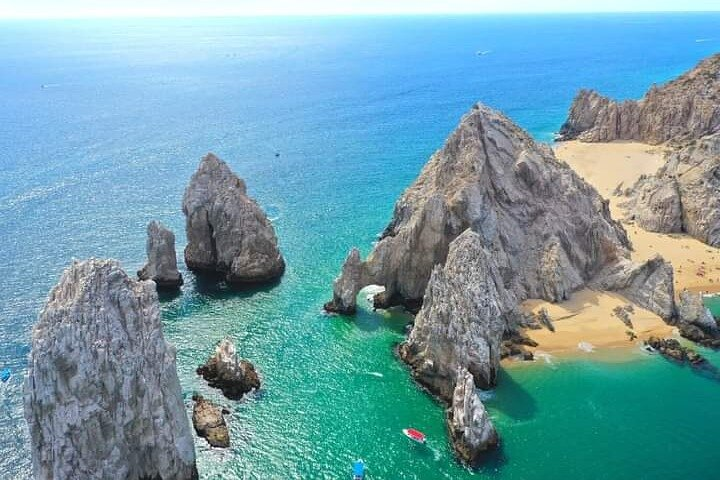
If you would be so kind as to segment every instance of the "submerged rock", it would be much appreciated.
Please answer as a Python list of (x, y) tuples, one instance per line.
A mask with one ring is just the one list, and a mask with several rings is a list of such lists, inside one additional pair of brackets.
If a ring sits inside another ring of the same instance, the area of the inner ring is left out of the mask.
[(147, 231), (147, 239), (146, 248), (148, 260), (144, 267), (137, 272), (139, 280), (153, 280), (159, 288), (177, 288), (183, 284), (183, 279), (177, 267), (177, 261), (175, 247), (175, 237), (173, 233), (158, 221), (153, 220), (148, 224)]
[(194, 395), (193, 398), (194, 403), (192, 419), (194, 428), (199, 437), (205, 438), (209, 445), (213, 447), (226, 448), (230, 447), (230, 438), (228, 428), (223, 415), (227, 413), (227, 410), (222, 409), (200, 395)]
[(243, 284), (261, 283), (277, 279), (283, 274), (285, 266), (284, 260), (279, 250), (276, 236), (273, 226), (257, 203), (247, 196), (245, 183), (231, 171), (228, 165), (210, 152), (202, 160), (198, 169), (193, 175), (183, 197), (183, 211), (186, 216), (186, 228), (188, 244), (185, 250), (185, 262), (190, 270), (223, 273), (229, 282)]
[(653, 175), (641, 177), (626, 194), (628, 198), (620, 205), (628, 211), (627, 218), (647, 230), (662, 233), (686, 233), (707, 244), (716, 247), (720, 246), (720, 132), (690, 143), (669, 155), (664, 166)]
[(568, 118), (560, 129), (560, 140), (576, 139), (589, 142), (607, 142), (615, 140), (634, 140), (656, 145), (669, 141), (686, 141), (717, 132), (720, 128), (720, 54), (715, 54), (701, 62), (694, 68), (672, 81), (659, 87), (653, 86), (641, 100), (616, 102), (591, 90), (580, 90), (571, 107)]
[(155, 285), (151, 282), (132, 280), (114, 260), (89, 260), (72, 263), (52, 290), (32, 332), (32, 344), (25, 387), (25, 416), (29, 427), (34, 476), (43, 479), (98, 479), (119, 478), (135, 480), (155, 478), (187, 480), (197, 478), (193, 440), (182, 397), (176, 369), (175, 349), (164, 340)]
[(447, 413), (447, 421), (451, 442), (460, 459), (469, 465), (475, 467), (481, 462), (483, 453), (497, 446), (498, 442), (498, 436), (493, 424), (484, 406), (477, 393), (475, 383), (471, 374), (464, 369), (460, 369), (457, 376), (456, 385), (453, 392), (451, 405)]
[(212, 387), (219, 388), (227, 398), (237, 400), (247, 393), (260, 388), (260, 380), (253, 364), (246, 360), (240, 360), (237, 356), (235, 346), (230, 339), (224, 339), (218, 345), (214, 353), (203, 366), (198, 367), (197, 371)]

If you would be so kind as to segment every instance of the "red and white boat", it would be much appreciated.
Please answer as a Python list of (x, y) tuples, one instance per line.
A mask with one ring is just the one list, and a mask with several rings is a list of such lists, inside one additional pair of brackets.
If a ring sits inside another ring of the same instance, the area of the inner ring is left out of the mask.
[(403, 434), (410, 439), (418, 443), (422, 444), (426, 444), (426, 436), (421, 432), (415, 429), (411, 428), (407, 428), (402, 430)]

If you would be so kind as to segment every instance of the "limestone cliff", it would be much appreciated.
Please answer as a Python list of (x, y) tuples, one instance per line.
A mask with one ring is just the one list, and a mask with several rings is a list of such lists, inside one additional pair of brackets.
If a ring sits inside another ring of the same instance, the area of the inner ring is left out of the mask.
[(626, 209), (628, 219), (636, 221), (642, 228), (650, 231), (664, 233), (686, 233), (711, 246), (720, 247), (720, 133), (696, 140), (669, 155), (665, 164), (654, 175), (641, 177), (625, 194), (628, 198), (620, 205)]
[(204, 157), (186, 189), (183, 200), (183, 211), (186, 217), (187, 245), (185, 251), (185, 261), (190, 270), (216, 272), (224, 275), (230, 283), (257, 283), (271, 281), (281, 276), (286, 265), (279, 249), (274, 228), (261, 208), (247, 195), (245, 183), (230, 170), (226, 163), (211, 153)]
[(148, 260), (144, 267), (137, 272), (139, 280), (153, 280), (159, 288), (176, 288), (182, 285), (183, 281), (182, 277), (177, 267), (177, 263), (175, 247), (175, 237), (173, 233), (158, 221), (153, 220), (148, 224), (147, 233), (146, 251)]
[(156, 290), (153, 282), (132, 280), (113, 260), (89, 260), (74, 263), (65, 271), (57, 286), (53, 288), (32, 332), (32, 345), (25, 388), (25, 416), (29, 426), (34, 476), (39, 479), (171, 479), (188, 480), (197, 478), (193, 440), (181, 393), (175, 362), (175, 349), (164, 340)]
[(715, 54), (701, 62), (695, 67), (674, 80), (661, 86), (653, 86), (642, 99), (636, 101), (630, 100), (620, 102), (609, 99), (592, 90), (581, 90), (575, 98), (566, 121), (561, 128), (559, 137), (563, 140), (576, 139), (589, 142), (606, 142), (616, 140), (633, 140), (653, 144), (659, 144), (670, 141), (683, 142), (720, 131), (720, 54)]

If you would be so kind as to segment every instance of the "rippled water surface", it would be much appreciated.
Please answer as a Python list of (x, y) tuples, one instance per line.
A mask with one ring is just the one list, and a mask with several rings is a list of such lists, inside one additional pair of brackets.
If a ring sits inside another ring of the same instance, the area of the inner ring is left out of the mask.
[[(227, 160), (273, 219), (289, 268), (280, 285), (242, 293), (196, 281), (190, 273), (180, 295), (162, 300), (166, 336), (178, 347), (178, 366), (185, 397), (198, 390), (230, 407), (233, 447), (211, 451), (200, 441), (196, 443), (202, 479), (349, 478), (351, 459), (364, 457), (372, 479), (502, 478), (711, 478), (720, 465), (713, 447), (720, 422), (720, 383), (636, 350), (599, 363), (590, 354), (571, 360), (510, 368), (487, 403), (503, 439), (503, 449), (475, 474), (455, 464), (446, 439), (443, 409), (414, 385), (392, 352), (408, 319), (400, 313), (373, 314), (365, 303), (356, 319), (323, 316), (320, 309), (330, 294), (330, 284), (350, 245), (360, 245), (365, 254), (390, 217), (393, 202), (474, 101), (480, 100), (505, 111), (541, 141), (552, 139), (577, 88), (590, 85), (621, 98), (637, 97), (652, 83), (669, 79), (720, 48), (719, 15), (520, 16), (321, 19), (150, 20), (0, 23), (0, 364), (15, 372), (0, 394), (0, 479), (29, 478), (30, 462), (20, 396), (31, 326), (47, 292), (72, 258), (117, 257), (132, 273), (143, 263), (145, 224), (159, 218), (176, 232), (179, 251), (185, 243), (180, 203), (183, 190), (201, 155), (211, 150)], [(243, 356), (255, 362), (265, 382), (262, 393), (243, 403), (224, 401), (200, 382), (193, 371), (224, 335), (234, 337)], [(399, 432), (411, 425), (429, 434), (428, 447), (410, 444)]]

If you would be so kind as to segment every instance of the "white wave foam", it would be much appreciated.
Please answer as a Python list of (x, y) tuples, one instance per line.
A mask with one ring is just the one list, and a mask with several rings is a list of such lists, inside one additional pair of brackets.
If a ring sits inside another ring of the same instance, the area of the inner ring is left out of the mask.
[(582, 351), (586, 352), (591, 353), (595, 350), (595, 347), (590, 343), (588, 342), (582, 341), (578, 343), (577, 348)]

